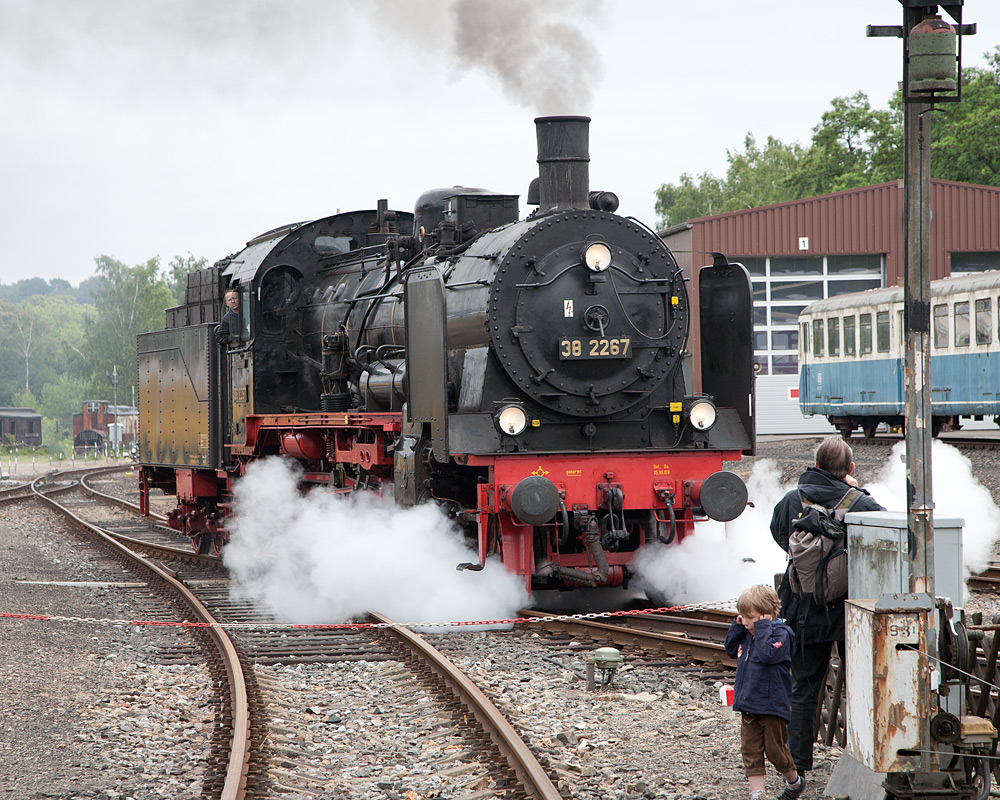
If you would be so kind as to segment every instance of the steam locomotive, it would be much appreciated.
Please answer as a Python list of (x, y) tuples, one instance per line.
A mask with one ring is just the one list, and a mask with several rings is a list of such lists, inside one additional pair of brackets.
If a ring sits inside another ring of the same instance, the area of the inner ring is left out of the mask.
[[(536, 211), (519, 220), (518, 197), (462, 187), (426, 191), (412, 213), (390, 210), (383, 200), (373, 210), (345, 213), (268, 231), (210, 269), (189, 275), (185, 305), (167, 311), (167, 328), (139, 336), (140, 495), (145, 514), (154, 488), (178, 498), (168, 520), (203, 552), (222, 551), (235, 484), (254, 461), (275, 455), (298, 461), (303, 484), (341, 492), (378, 491), (404, 507), (433, 500), (462, 528), (479, 559), (458, 567), (477, 570), (495, 555), (532, 590), (625, 586), (638, 548), (678, 543), (693, 532), (696, 518), (734, 519), (747, 505), (746, 485), (722, 464), (754, 453), (751, 290), (747, 270), (719, 255), (700, 272), (701, 386), (697, 393), (686, 388), (691, 356), (685, 348), (693, 312), (681, 268), (654, 231), (618, 214), (613, 193), (589, 191), (588, 117), (543, 117), (536, 120), (539, 172), (527, 194)], [(239, 297), (237, 335), (218, 345), (213, 332), (227, 290)]]

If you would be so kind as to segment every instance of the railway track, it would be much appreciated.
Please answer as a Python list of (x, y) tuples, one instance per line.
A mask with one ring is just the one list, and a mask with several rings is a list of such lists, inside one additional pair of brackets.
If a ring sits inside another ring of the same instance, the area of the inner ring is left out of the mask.
[[(248, 708), (260, 719), (250, 722), (249, 768), (242, 774), (252, 796), (266, 796), (267, 791), (314, 793), (330, 786), (330, 775), (343, 776), (344, 785), (362, 789), (371, 776), (353, 774), (351, 764), (330, 764), (321, 752), (302, 746), (300, 730), (303, 715), (318, 717), (306, 724), (339, 730), (340, 722), (360, 700), (358, 696), (326, 714), (330, 694), (347, 694), (359, 680), (368, 687), (376, 673), (382, 705), (370, 713), (387, 720), (386, 707), (399, 707), (398, 725), (414, 729), (428, 722), (426, 738), (434, 745), (424, 762), (470, 788), (485, 786), (511, 796), (530, 796), (539, 790), (526, 787), (534, 768), (514, 765), (499, 757), (507, 746), (496, 743), (498, 734), (470, 728), (468, 719), (479, 716), (460, 700), (445, 700), (447, 679), (429, 678), (430, 667), (409, 665), (416, 657), (403, 654), (402, 646), (391, 642), (394, 628), (381, 629), (379, 636), (360, 628), (285, 628), (230, 595), (228, 583), (216, 560), (175, 563), (170, 552), (153, 557), (172, 563), (167, 572), (200, 597), (214, 619), (231, 633), (245, 678)], [(577, 620), (519, 612), (533, 621), (527, 627), (559, 640), (586, 638), (599, 645), (612, 644), (623, 649), (633, 664), (655, 664), (657, 658), (682, 659), (701, 664), (699, 676), (732, 676), (720, 643), (734, 612), (705, 610), (677, 615), (637, 614), (615, 620), (628, 625), (611, 625), (604, 621)], [(89, 480), (75, 484), (67, 478), (65, 487), (50, 479), (45, 488), (82, 515), (99, 514), (100, 491)], [(843, 743), (843, 715), (833, 698), (840, 695), (839, 665), (835, 663), (829, 681), (827, 701), (820, 711), (820, 736), (828, 744)], [(104, 520), (117, 538), (133, 522)], [(178, 662), (198, 657), (191, 648), (178, 648), (174, 655)], [(182, 538), (175, 558), (194, 556)], [(541, 759), (537, 768), (552, 782), (553, 770)], [(482, 762), (504, 762), (504, 767), (492, 772), (481, 767)], [(332, 665), (340, 665), (337, 681), (327, 683)], [(1000, 579), (995, 566), (986, 576), (994, 586)], [(93, 505), (81, 499), (86, 485), (92, 499)], [(296, 679), (289, 679), (289, 670), (303, 670)], [(207, 796), (224, 796), (221, 782), (217, 792)], [(302, 685), (324, 686), (320, 692)]]
[[(147, 540), (163, 534), (151, 526), (125, 518), (107, 519), (106, 502), (130, 509), (131, 505), (89, 486), (86, 478), (65, 487), (58, 501), (43, 493), (41, 478), (34, 487), (35, 495), (88, 531), (156, 591), (173, 595), (172, 602), (181, 609), (175, 621), (194, 621), (194, 630), (211, 642), (213, 671), (220, 695), (220, 720), (214, 749), (216, 779), (207, 788), (208, 796), (223, 798), (260, 797), (273, 790), (312, 792), (329, 787), (330, 774), (324, 765), (324, 754), (290, 746), (287, 733), (303, 723), (295, 719), (289, 724), (286, 701), (269, 694), (268, 687), (278, 686), (274, 678), (257, 672), (269, 665), (335, 664), (339, 662), (395, 664), (387, 683), (398, 696), (394, 702), (405, 728), (427, 726), (429, 742), (448, 742), (438, 761), (446, 760), (442, 773), (463, 785), (488, 787), (490, 795), (552, 799), (561, 797), (545, 770), (506, 719), (466, 675), (418, 635), (375, 615), (373, 627), (288, 628), (229, 598), (228, 583), (215, 559)], [(158, 558), (184, 561), (178, 569), (167, 569), (130, 549), (150, 551)], [(185, 645), (177, 649), (177, 661), (187, 661), (200, 655)], [(234, 637), (226, 627), (239, 629)]]
[(731, 614), (725, 622), (687, 616), (652, 614), (631, 614), (616, 617), (616, 624), (594, 619), (580, 619), (531, 610), (518, 611), (519, 617), (541, 621), (538, 625), (552, 633), (576, 636), (583, 635), (599, 643), (643, 650), (649, 655), (656, 654), (671, 657), (681, 657), (694, 661), (735, 668), (735, 661), (726, 654), (723, 645)]
[[(247, 690), (243, 668), (236, 647), (208, 610), (184, 584), (162, 567), (130, 550), (106, 530), (81, 516), (81, 504), (54, 495), (52, 490), (44, 491), (52, 482), (49, 475), (31, 482), (32, 490), (37, 498), (65, 516), (89, 535), (99, 548), (133, 574), (141, 578), (148, 588), (176, 609), (176, 620), (194, 623), (191, 630), (200, 647), (212, 673), (219, 697), (219, 713), (216, 719), (215, 741), (226, 754), (225, 759), (216, 759), (212, 764), (214, 777), (209, 780), (208, 796), (222, 800), (240, 800), (244, 797), (250, 753), (250, 723)], [(66, 486), (67, 493), (76, 487)]]
[[(945, 443), (962, 450), (1000, 450), (1000, 431), (983, 431), (978, 437), (958, 431), (941, 434), (936, 438)], [(890, 434), (886, 433), (869, 438), (862, 436), (852, 436), (848, 440), (851, 446), (890, 447), (902, 441), (904, 437), (900, 434)]]

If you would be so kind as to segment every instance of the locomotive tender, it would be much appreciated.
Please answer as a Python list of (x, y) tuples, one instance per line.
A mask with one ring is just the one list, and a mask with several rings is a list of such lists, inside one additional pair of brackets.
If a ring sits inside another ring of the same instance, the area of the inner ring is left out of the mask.
[[(905, 341), (903, 289), (899, 286), (837, 296), (808, 305), (799, 316), (800, 409), (806, 415), (822, 414), (847, 438), (859, 427), (866, 438), (873, 438), (879, 424), (902, 428), (905, 421), (905, 378), (902, 360)], [(1000, 288), (1000, 270), (939, 279), (931, 283), (931, 403), (933, 435), (937, 435), (945, 426), (957, 431), (961, 426), (961, 417), (1000, 420)]]
[[(527, 195), (538, 210), (519, 220), (518, 197), (461, 187), (425, 192), (412, 213), (389, 210), (384, 200), (374, 210), (345, 213), (269, 231), (208, 270), (190, 275), (185, 306), (167, 310), (167, 329), (139, 336), (141, 504), (147, 514), (151, 489), (177, 495), (169, 524), (187, 533), (200, 551), (222, 551), (235, 483), (254, 460), (279, 455), (299, 462), (302, 482), (345, 492), (368, 489), (391, 494), (401, 507), (433, 500), (446, 510), (478, 550), (478, 562), (458, 566), (478, 570), (495, 555), (532, 590), (626, 585), (636, 551), (645, 544), (676, 543), (693, 532), (695, 518), (734, 519), (746, 507), (747, 488), (722, 462), (753, 453), (752, 301), (747, 270), (719, 255), (700, 274), (702, 391), (690, 392), (685, 383), (685, 347), (692, 313), (681, 270), (660, 237), (632, 219), (618, 216), (614, 194), (589, 191), (588, 117), (543, 117), (536, 120), (539, 172)], [(240, 336), (221, 347), (212, 336), (224, 290), (239, 292)]]

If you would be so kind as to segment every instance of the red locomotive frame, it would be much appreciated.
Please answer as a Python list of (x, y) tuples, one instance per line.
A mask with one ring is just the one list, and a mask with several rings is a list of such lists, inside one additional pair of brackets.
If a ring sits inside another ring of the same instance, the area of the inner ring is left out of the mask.
[[(724, 460), (740, 460), (740, 452), (703, 450), (663, 453), (604, 453), (594, 454), (453, 456), (459, 466), (486, 468), (489, 478), (478, 485), (477, 506), (463, 511), (476, 519), (479, 563), (461, 566), (479, 570), (490, 556), (499, 555), (507, 570), (521, 575), (529, 592), (540, 563), (534, 544), (537, 527), (550, 528), (543, 560), (592, 575), (599, 566), (589, 553), (560, 552), (560, 526), (568, 526), (570, 513), (589, 514), (608, 508), (609, 492), (620, 491), (624, 511), (649, 511), (661, 525), (670, 526), (670, 540), (681, 541), (693, 532), (702, 480), (722, 469)], [(202, 538), (208, 536), (217, 554), (228, 539), (224, 521), (232, 507), (233, 485), (251, 463), (269, 455), (285, 455), (303, 464), (302, 482), (315, 485), (334, 485), (343, 492), (366, 488), (382, 493), (393, 481), (393, 456), (391, 448), (402, 428), (399, 413), (346, 412), (247, 416), (247, 442), (229, 447), (236, 468), (232, 470), (172, 468), (178, 505), (168, 516), (168, 524), (193, 538), (195, 549), (207, 550)], [(562, 515), (547, 526), (535, 526), (519, 521), (510, 505), (511, 494), (521, 480), (530, 475), (544, 476), (555, 484), (562, 500)], [(627, 576), (625, 568), (634, 559), (635, 551), (605, 552), (607, 574), (594, 585), (608, 587), (623, 585)], [(149, 514), (149, 492), (157, 483), (155, 468), (140, 467), (140, 507), (143, 514)], [(378, 483), (363, 487), (345, 470), (338, 479), (338, 466), (352, 465)], [(640, 531), (640, 545), (648, 543), (650, 529)]]

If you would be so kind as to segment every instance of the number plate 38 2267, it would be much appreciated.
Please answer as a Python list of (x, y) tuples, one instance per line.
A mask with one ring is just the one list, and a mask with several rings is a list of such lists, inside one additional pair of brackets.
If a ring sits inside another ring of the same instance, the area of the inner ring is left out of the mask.
[(599, 338), (563, 338), (559, 340), (559, 360), (579, 360), (608, 358), (625, 359), (632, 357), (630, 337), (608, 338), (603, 337)]

